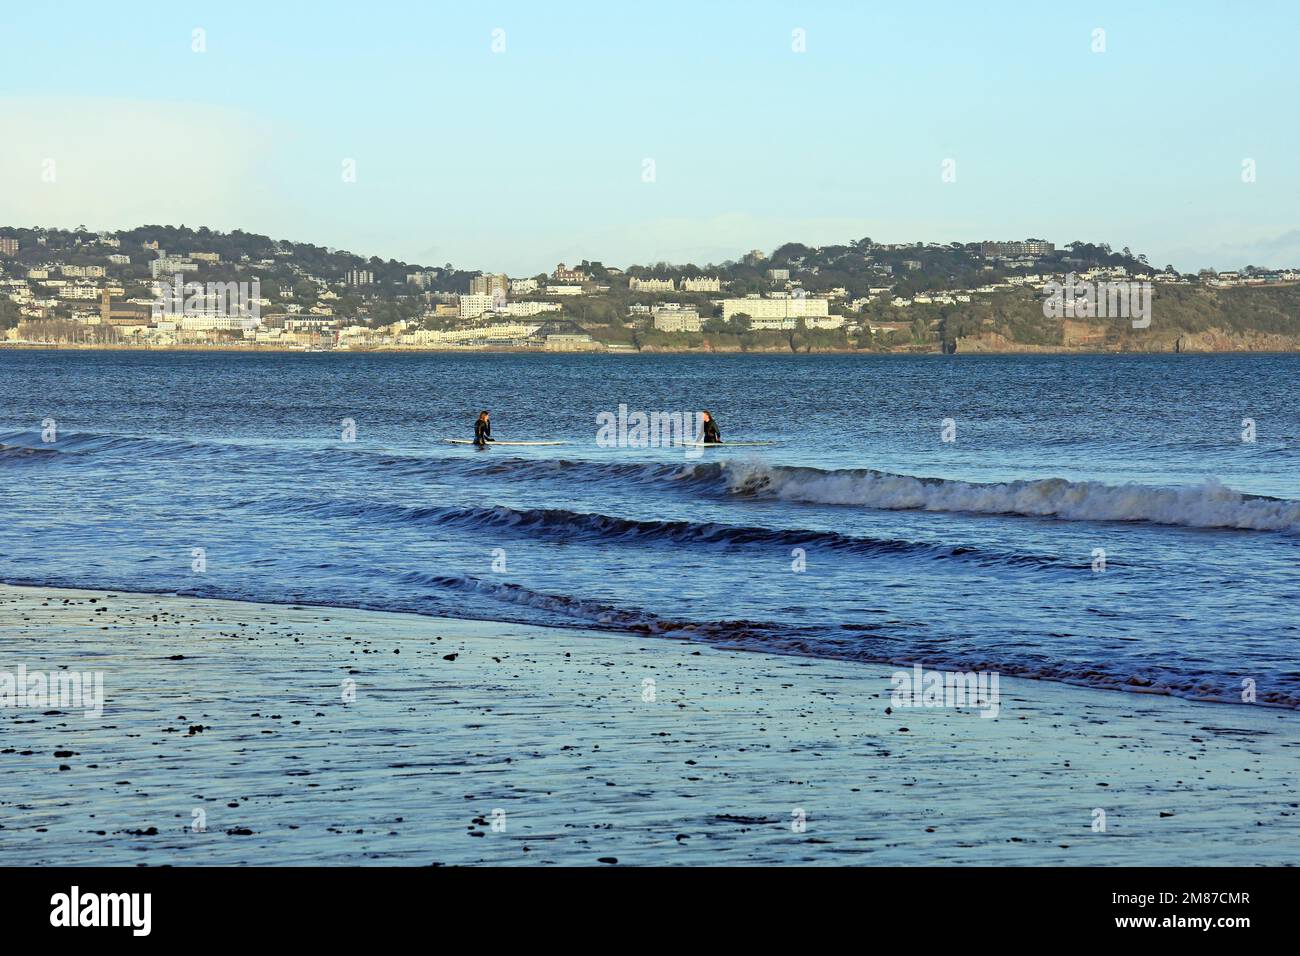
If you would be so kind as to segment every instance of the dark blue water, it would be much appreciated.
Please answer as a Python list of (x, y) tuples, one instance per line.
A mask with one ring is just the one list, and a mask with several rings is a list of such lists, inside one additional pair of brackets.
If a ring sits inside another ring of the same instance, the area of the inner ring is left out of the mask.
[[(987, 668), (1029, 676), (1240, 702), (1243, 678), (1253, 681), (1260, 702), (1300, 705), (1300, 416), (1296, 404), (1300, 356), (983, 357), (352, 355), (0, 351), (0, 581), (155, 591), (277, 602), (306, 602), (677, 635), (733, 646), (862, 660)], [(597, 416), (625, 404), (633, 411), (713, 411), (727, 439), (777, 442), (749, 449), (613, 448), (596, 445)], [(477, 450), (439, 442), (469, 435), (478, 408), (491, 408), (496, 438), (566, 439), (566, 446)], [(1241, 440), (1245, 418), (1255, 421), (1256, 441)], [(955, 441), (943, 442), (943, 419), (955, 422)], [(44, 420), (55, 422), (56, 441), (42, 440)], [(355, 423), (355, 441), (342, 440), (345, 419)], [(194, 571), (194, 549), (202, 549), (207, 568)]]

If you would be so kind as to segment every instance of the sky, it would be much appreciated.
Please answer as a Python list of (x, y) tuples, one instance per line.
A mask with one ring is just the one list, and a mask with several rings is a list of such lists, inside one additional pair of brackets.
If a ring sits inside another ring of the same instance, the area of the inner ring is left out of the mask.
[(608, 264), (718, 262), (793, 241), (817, 245), (870, 237), (879, 242), (1044, 238), (1108, 243), (1180, 268), (1300, 265), (1300, 6), (1290, 2), (1076, 3), (701, 0), (661, 3), (343, 2), (50, 2), (0, 5), (0, 224), (109, 230), (153, 223), (254, 232), (412, 262), (528, 275), (587, 258)]

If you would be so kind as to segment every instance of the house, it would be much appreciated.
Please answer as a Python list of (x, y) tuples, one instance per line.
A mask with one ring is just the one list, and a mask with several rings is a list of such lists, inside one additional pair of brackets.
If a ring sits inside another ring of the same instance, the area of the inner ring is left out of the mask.
[(562, 284), (581, 283), (588, 281), (588, 276), (579, 269), (569, 269), (564, 263), (560, 263), (553, 272), (551, 277), (554, 282)]
[(663, 293), (676, 292), (675, 280), (669, 279), (645, 278), (632, 277), (629, 281), (629, 291), (634, 292)]

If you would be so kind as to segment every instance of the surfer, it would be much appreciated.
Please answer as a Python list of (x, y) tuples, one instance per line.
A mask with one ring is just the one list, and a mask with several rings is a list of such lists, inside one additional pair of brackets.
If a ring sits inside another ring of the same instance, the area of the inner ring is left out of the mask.
[(701, 413), (703, 424), (703, 436), (702, 441), (707, 444), (721, 444), (722, 440), (720, 435), (720, 431), (710, 412), (704, 409)]
[(488, 442), (494, 441), (491, 435), (490, 414), (488, 410), (484, 410), (479, 413), (478, 418), (475, 423), (474, 436), (474, 445), (482, 448), (486, 448)]

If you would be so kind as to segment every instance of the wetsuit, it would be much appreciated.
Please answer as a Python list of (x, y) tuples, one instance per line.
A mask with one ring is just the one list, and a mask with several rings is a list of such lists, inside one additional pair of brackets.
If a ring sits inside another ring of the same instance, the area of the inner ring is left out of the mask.
[(710, 444), (721, 444), (722, 442), (719, 429), (714, 419), (712, 417), (703, 424), (703, 442)]
[(484, 420), (480, 419), (475, 421), (475, 431), (474, 444), (480, 446), (485, 447), (487, 443), (493, 441), (491, 434), (490, 420)]

